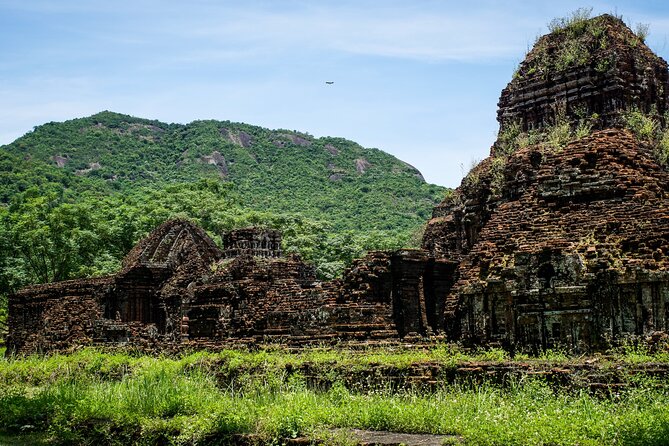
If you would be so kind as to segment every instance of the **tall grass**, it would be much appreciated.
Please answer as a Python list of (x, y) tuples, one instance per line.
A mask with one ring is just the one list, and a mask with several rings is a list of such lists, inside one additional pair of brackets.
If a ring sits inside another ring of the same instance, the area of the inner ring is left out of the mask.
[[(273, 351), (247, 352), (197, 353), (178, 358), (137, 357), (86, 351), (72, 355), (0, 361), (0, 434), (45, 433), (51, 442), (82, 444), (208, 444), (238, 433), (255, 433), (270, 442), (274, 439), (305, 435), (318, 436), (325, 430), (336, 428), (356, 428), (408, 432), (458, 435), (471, 445), (555, 444), (560, 445), (627, 444), (652, 445), (666, 444), (669, 433), (669, 394), (654, 381), (638, 382), (637, 386), (622, 392), (601, 397), (582, 391), (557, 391), (541, 380), (531, 379), (517, 380), (503, 388), (493, 384), (442, 384), (433, 392), (388, 387), (364, 392), (353, 391), (338, 381), (326, 390), (312, 389), (299, 373), (286, 373), (286, 364), (308, 361), (334, 364), (343, 357), (355, 364), (353, 357), (362, 353), (311, 350), (297, 355)], [(364, 355), (369, 364), (381, 363), (389, 357), (401, 365), (401, 352), (376, 352)], [(411, 359), (434, 360), (434, 351), (405, 353)], [(493, 350), (489, 354), (488, 361), (505, 361), (509, 358)], [(447, 348), (443, 347), (437, 354), (447, 355)], [(230, 378), (222, 383), (221, 374)]]

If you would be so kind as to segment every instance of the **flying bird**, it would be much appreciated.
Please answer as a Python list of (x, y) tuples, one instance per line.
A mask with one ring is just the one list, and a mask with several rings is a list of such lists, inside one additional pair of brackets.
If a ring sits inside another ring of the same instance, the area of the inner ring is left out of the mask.
[(326, 81), (325, 83), (328, 85), (330, 85), (334, 84), (334, 81)]

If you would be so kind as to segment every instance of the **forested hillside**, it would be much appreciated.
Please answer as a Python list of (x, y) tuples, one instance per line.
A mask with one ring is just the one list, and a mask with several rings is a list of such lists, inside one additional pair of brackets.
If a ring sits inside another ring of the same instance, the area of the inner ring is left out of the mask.
[(317, 138), (305, 133), (287, 130), (272, 130), (240, 123), (199, 120), (186, 125), (161, 123), (106, 111), (92, 116), (60, 123), (46, 123), (0, 150), (0, 295), (23, 285), (113, 272), (134, 243), (163, 221), (176, 216), (188, 217), (204, 227), (219, 242), (221, 230), (252, 225), (270, 226), (283, 230), (285, 248), (315, 263), (322, 277), (335, 276), (349, 260), (369, 249), (410, 246), (436, 203), (445, 197), (446, 189), (425, 183), (417, 169), (377, 149), (367, 149), (343, 138)]

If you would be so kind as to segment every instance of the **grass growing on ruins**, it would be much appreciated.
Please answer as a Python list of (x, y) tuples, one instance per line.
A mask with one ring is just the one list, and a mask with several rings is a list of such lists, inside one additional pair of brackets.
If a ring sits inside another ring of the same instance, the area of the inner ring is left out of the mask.
[[(505, 363), (510, 359), (504, 351), (469, 352), (443, 344), (429, 349), (372, 349), (365, 351), (314, 349), (293, 353), (278, 350), (201, 352), (170, 358), (84, 350), (70, 355), (35, 356), (0, 360), (0, 435), (21, 439), (30, 434), (56, 443), (167, 444), (208, 444), (239, 433), (253, 433), (268, 441), (305, 435), (323, 438), (332, 428), (353, 428), (456, 435), (468, 444), (627, 444), (662, 445), (669, 436), (669, 392), (657, 379), (643, 378), (625, 390), (596, 395), (582, 389), (556, 389), (543, 380), (524, 377), (511, 380), (505, 385), (459, 381), (441, 382), (429, 390), (403, 385), (362, 386), (358, 389), (346, 384), (347, 374), (364, 369), (373, 375), (377, 367), (407, 367), (412, 364), (434, 362), (453, 368), (472, 363)], [(640, 351), (620, 352), (620, 356), (598, 360), (620, 361), (625, 358), (661, 361), (668, 358)], [(306, 363), (328, 377), (328, 385), (317, 386), (300, 370)], [(519, 358), (524, 361), (541, 361), (559, 364), (579, 360), (554, 351), (543, 358)]]

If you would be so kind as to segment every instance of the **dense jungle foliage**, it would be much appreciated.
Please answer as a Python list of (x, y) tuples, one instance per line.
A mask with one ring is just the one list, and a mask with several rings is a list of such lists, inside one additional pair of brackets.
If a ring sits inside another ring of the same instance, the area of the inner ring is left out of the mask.
[(317, 138), (296, 131), (275, 130), (225, 121), (197, 121), (186, 125), (162, 123), (104, 111), (86, 118), (43, 125), (0, 149), (0, 297), (22, 285), (111, 273), (119, 267), (121, 259), (139, 239), (168, 218), (187, 217), (206, 229), (218, 243), (223, 230), (254, 225), (282, 229), (286, 252), (296, 252), (315, 264), (322, 277), (334, 277), (353, 258), (370, 249), (389, 249), (415, 244), (434, 204), (443, 198), (446, 189), (425, 183), (417, 170), (381, 150), (364, 148), (343, 138)]

